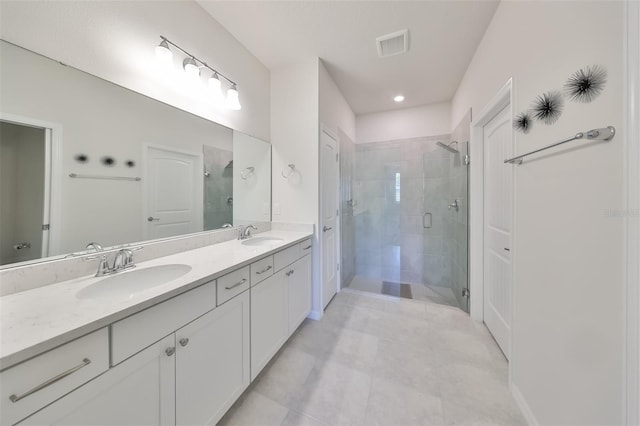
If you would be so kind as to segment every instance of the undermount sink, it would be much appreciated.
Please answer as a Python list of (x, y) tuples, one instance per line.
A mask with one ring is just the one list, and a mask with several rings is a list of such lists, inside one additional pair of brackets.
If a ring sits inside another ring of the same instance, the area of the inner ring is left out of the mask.
[(169, 282), (181, 277), (191, 271), (192, 267), (184, 264), (168, 264), (132, 270), (118, 273), (102, 279), (80, 290), (76, 296), (80, 299), (96, 299), (104, 297), (125, 296), (128, 298), (133, 297), (137, 293)]
[(282, 238), (261, 236), (256, 237), (252, 237), (246, 240), (243, 240), (241, 244), (248, 246), (267, 246), (284, 241)]

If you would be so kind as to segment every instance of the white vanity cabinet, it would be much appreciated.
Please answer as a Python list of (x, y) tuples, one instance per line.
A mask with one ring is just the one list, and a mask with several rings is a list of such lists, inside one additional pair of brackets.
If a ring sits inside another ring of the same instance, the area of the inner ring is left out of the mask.
[(271, 276), (251, 287), (251, 380), (255, 378), (310, 312), (312, 300), (310, 239), (273, 254), (273, 262), (275, 273)]
[[(122, 361), (97, 378), (60, 399), (24, 421), (23, 425), (50, 424), (89, 425), (99, 424), (120, 425), (194, 425), (215, 424), (248, 386), (250, 382), (249, 338), (250, 302), (249, 292), (245, 291), (209, 311), (158, 341)], [(215, 307), (215, 282), (211, 282), (112, 325), (112, 357), (128, 353), (127, 349), (136, 350), (141, 343), (129, 344), (130, 332), (138, 333), (138, 341), (145, 341), (145, 336), (154, 336), (167, 326), (167, 320), (155, 317), (161, 313), (170, 320), (176, 312), (192, 312), (197, 298), (211, 296), (208, 303)], [(105, 356), (108, 348), (103, 347)]]
[(171, 335), (147, 348), (83, 386), (21, 422), (20, 425), (72, 425), (77, 426), (105, 425), (175, 425), (175, 358), (166, 355), (166, 349), (174, 346), (174, 336)]
[(249, 292), (245, 291), (176, 332), (175, 375), (176, 387), (176, 425), (203, 425), (215, 424), (242, 393), (250, 383), (249, 340), (249, 323), (250, 317)]

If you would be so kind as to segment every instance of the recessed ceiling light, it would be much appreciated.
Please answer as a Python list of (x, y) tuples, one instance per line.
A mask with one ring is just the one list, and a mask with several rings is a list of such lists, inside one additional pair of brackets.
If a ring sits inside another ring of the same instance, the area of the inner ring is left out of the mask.
[(395, 103), (396, 102), (401, 102), (405, 99), (404, 96), (400, 95), (396, 96), (394, 98)]

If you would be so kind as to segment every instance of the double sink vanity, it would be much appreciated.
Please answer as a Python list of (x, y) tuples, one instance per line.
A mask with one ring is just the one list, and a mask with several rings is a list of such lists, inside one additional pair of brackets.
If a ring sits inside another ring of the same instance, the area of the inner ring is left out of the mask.
[(1, 393), (1, 424), (137, 424), (216, 424), (312, 310), (311, 232), (272, 230), (244, 240), (231, 240), (142, 262), (129, 270), (104, 277), (82, 277), (0, 297), (1, 321), (0, 367)]

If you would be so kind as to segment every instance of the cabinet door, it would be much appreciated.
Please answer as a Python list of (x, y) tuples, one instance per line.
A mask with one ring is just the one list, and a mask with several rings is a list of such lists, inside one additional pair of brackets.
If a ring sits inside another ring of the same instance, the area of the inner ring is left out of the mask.
[(251, 380), (253, 380), (286, 340), (288, 336), (288, 286), (286, 273), (291, 268), (286, 268), (277, 273), (251, 288)]
[(166, 349), (174, 347), (174, 337), (172, 335), (151, 346), (24, 420), (21, 425), (175, 425), (175, 381), (174, 364), (175, 356), (166, 354)]
[(249, 322), (250, 314), (249, 291), (245, 291), (176, 332), (177, 351), (176, 355), (176, 424), (181, 425), (194, 425), (215, 424), (248, 386), (250, 381), (249, 346)]
[(289, 323), (288, 332), (290, 336), (308, 315), (311, 311), (312, 297), (311, 272), (311, 256), (307, 255), (297, 261), (289, 268), (284, 269), (294, 271), (288, 276), (289, 310)]

